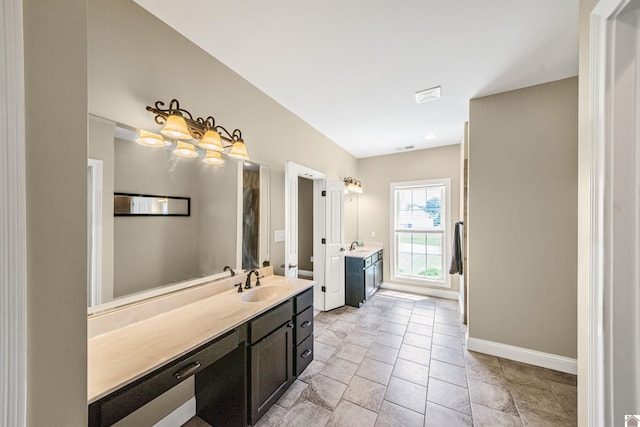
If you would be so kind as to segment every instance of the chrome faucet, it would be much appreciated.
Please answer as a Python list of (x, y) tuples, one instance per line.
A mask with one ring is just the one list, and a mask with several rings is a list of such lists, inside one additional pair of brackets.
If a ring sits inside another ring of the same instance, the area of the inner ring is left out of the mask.
[(250, 289), (252, 288), (251, 281), (251, 275), (255, 273), (256, 279), (255, 287), (260, 286), (260, 279), (259, 272), (256, 270), (251, 270), (247, 275), (245, 286), (245, 289)]
[(356, 241), (354, 241), (350, 244), (349, 251), (353, 251), (355, 248), (356, 245), (357, 247), (358, 242)]

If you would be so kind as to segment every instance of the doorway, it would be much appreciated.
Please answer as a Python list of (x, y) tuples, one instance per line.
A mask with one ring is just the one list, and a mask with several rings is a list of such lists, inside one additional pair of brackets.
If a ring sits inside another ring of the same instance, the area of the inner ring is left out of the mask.
[[(300, 179), (310, 181), (313, 187), (312, 200), (313, 252), (309, 259), (313, 258), (312, 268), (314, 284), (314, 310), (325, 311), (345, 305), (344, 274), (344, 202), (343, 191), (344, 187), (342, 182), (327, 180), (325, 174), (306, 167), (291, 161), (286, 161), (285, 173), (285, 276), (292, 278), (299, 278), (301, 255), (299, 234), (300, 216)], [(308, 191), (303, 191), (303, 197), (308, 196)], [(305, 187), (309, 186), (309, 182), (302, 182)]]
[(314, 194), (313, 189), (314, 185), (313, 180), (298, 176), (298, 245), (299, 249), (298, 256), (298, 278), (313, 280), (314, 276), (313, 272), (314, 256), (313, 258), (314, 249), (313, 245), (314, 239), (314, 219), (313, 198)]

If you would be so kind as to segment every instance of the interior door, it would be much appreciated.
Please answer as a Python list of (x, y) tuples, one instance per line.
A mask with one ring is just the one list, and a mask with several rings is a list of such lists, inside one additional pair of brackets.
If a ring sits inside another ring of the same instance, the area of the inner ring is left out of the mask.
[(345, 271), (344, 248), (344, 215), (343, 211), (344, 193), (344, 183), (339, 181), (332, 181), (326, 180), (326, 189), (325, 206), (326, 210), (325, 221), (326, 250), (325, 265), (325, 310), (330, 310), (345, 305)]
[(287, 160), (285, 171), (285, 232), (286, 236), (285, 241), (285, 276), (292, 278), (298, 278), (298, 179), (299, 171), (296, 164)]

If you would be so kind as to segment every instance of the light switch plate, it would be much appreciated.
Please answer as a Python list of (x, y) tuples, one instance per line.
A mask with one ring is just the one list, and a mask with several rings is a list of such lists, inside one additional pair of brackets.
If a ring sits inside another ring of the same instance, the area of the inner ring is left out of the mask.
[(285, 240), (285, 230), (275, 230), (275, 242), (284, 242)]
[(370, 234), (371, 237), (375, 237), (376, 235), (376, 233), (373, 229)]

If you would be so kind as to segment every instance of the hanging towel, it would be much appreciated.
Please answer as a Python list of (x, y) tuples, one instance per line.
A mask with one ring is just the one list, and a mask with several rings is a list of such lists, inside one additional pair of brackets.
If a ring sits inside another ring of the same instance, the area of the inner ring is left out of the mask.
[(455, 224), (453, 242), (452, 255), (449, 273), (452, 274), (463, 274), (463, 262), (461, 244), (461, 229), (463, 225), (463, 221), (460, 221)]

